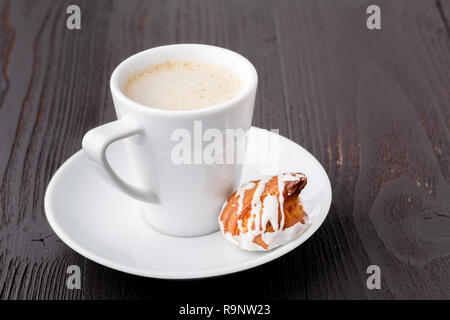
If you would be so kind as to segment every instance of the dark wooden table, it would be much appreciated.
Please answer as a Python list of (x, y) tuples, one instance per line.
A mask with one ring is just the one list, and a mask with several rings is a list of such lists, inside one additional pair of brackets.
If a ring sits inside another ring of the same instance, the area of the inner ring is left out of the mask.
[[(311, 1), (185, 1), (8, 1), (0, 0), (0, 299), (79, 299), (203, 297), (247, 297), (313, 299), (367, 299), (450, 298), (450, 138), (450, 47), (449, 36), (450, 0), (399, 1)], [(260, 79), (253, 125), (269, 129), (275, 128), (313, 153), (326, 169), (333, 187), (333, 202), (329, 216), (318, 232), (299, 248), (277, 260), (252, 270), (214, 279), (194, 281), (164, 281), (133, 276), (101, 266), (76, 253), (58, 239), (46, 221), (43, 202), (47, 184), (58, 167), (81, 147), (81, 138), (88, 129), (115, 119), (108, 83), (110, 74), (120, 61), (138, 51), (159, 45), (184, 42), (207, 43), (232, 49), (249, 58), (257, 68)], [(82, 272), (82, 290), (68, 290), (65, 283), (67, 265), (79, 265)], [(68, 30), (66, 9), (69, 4), (79, 4), (82, 13), (81, 30)], [(372, 3), (381, 7), (381, 30), (368, 30), (366, 9)], [(366, 267), (377, 264), (381, 270), (381, 290), (368, 290)]]

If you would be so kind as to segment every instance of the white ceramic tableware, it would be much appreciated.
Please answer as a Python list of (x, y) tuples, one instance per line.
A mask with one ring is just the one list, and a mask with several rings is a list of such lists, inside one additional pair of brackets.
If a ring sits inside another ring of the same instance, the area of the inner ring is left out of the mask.
[[(175, 163), (172, 158), (172, 151), (178, 142), (173, 136), (174, 132), (185, 128), (195, 142), (200, 138), (200, 143), (192, 143), (192, 155), (201, 154), (204, 147), (201, 140), (205, 131), (213, 129), (223, 132), (227, 130), (248, 130), (251, 124), (257, 85), (257, 72), (249, 61), (233, 51), (213, 46), (197, 44), (178, 44), (153, 48), (134, 55), (123, 61), (112, 73), (110, 87), (118, 120), (93, 129), (86, 134), (83, 140), (83, 149), (98, 171), (109, 183), (128, 195), (138, 200), (143, 210), (146, 221), (159, 231), (176, 236), (194, 236), (206, 234), (218, 230), (217, 217), (224, 201), (239, 181), (243, 166), (237, 162), (220, 164), (196, 163)], [(141, 105), (128, 98), (123, 91), (125, 83), (129, 78), (153, 65), (161, 64), (167, 61), (200, 61), (225, 67), (239, 77), (242, 87), (237, 96), (219, 105), (196, 110), (182, 111), (165, 110)], [(120, 155), (134, 173), (127, 181), (113, 170), (106, 156), (107, 149), (113, 142), (124, 139), (126, 150)], [(245, 149), (245, 144), (241, 144), (241, 149)]]
[[(291, 242), (266, 252), (248, 252), (240, 249), (226, 240), (220, 232), (196, 237), (175, 237), (166, 235), (155, 230), (145, 222), (139, 203), (126, 195), (97, 175), (83, 151), (76, 153), (59, 168), (49, 183), (45, 198), (45, 212), (51, 226), (60, 239), (77, 252), (90, 259), (111, 268), (133, 274), (149, 277), (173, 279), (189, 279), (216, 276), (248, 269), (265, 263), (283, 255), (297, 247), (309, 238), (320, 226), (326, 217), (331, 203), (331, 189), (328, 177), (321, 165), (310, 153), (292, 141), (265, 130), (252, 127), (249, 131), (249, 143), (246, 163), (243, 168), (241, 183), (267, 175), (273, 175), (283, 172), (304, 172), (309, 181), (300, 196), (306, 212), (311, 216), (311, 223), (304, 233)], [(107, 155), (114, 170), (124, 178), (129, 178), (132, 174), (127, 161), (124, 157), (124, 146), (121, 141), (109, 147)], [(278, 142), (278, 152), (274, 153), (272, 148), (265, 148), (271, 141)], [(263, 163), (249, 159), (266, 159)]]

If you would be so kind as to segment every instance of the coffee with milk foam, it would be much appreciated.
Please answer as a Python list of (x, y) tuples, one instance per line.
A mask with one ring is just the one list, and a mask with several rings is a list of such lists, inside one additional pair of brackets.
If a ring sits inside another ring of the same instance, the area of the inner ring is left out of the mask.
[(225, 67), (213, 64), (202, 62), (192, 61), (174, 62), (168, 61), (166, 62), (152, 66), (141, 72), (129, 78), (124, 87), (124, 92), (127, 97), (140, 104), (150, 107), (169, 110), (192, 110), (205, 108), (223, 103), (234, 98), (239, 92), (241, 88), (241, 81), (233, 72)]

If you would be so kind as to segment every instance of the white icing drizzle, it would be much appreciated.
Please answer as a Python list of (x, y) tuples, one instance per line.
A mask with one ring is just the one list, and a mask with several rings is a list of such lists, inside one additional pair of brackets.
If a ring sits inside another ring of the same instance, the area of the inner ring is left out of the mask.
[(283, 230), (285, 221), (284, 206), (284, 198), (283, 193), (285, 185), (285, 183), (283, 177), (285, 175), (281, 174), (279, 175), (278, 176), (278, 189), (279, 191), (278, 200), (281, 213), (281, 219), (279, 227), (279, 228), (276, 229), (274, 226), (274, 230), (279, 230), (277, 229)]
[[(255, 185), (255, 184), (251, 182), (242, 186), (238, 189), (237, 196), (239, 197), (238, 200), (238, 206), (237, 213), (236, 213), (238, 217), (242, 214), (243, 206), (243, 202), (245, 195), (245, 191), (253, 188)], [(243, 232), (242, 225), (242, 220), (240, 219), (238, 219), (238, 228), (241, 234)]]
[(277, 197), (272, 195), (271, 195), (264, 197), (263, 206), (263, 210), (261, 220), (262, 228), (262, 232), (265, 232), (267, 223), (270, 222), (272, 226), (275, 231), (278, 230), (278, 211), (279, 203)]
[[(256, 236), (260, 233), (260, 222), (262, 205), (261, 200), (261, 196), (264, 191), (266, 183), (270, 181), (272, 177), (268, 176), (262, 178), (259, 182), (255, 191), (252, 198), (251, 205), (251, 214), (248, 220), (247, 227), (247, 233)], [(255, 222), (255, 229), (252, 229), (253, 222)]]
[(239, 188), (236, 196), (238, 196), (239, 197), (238, 202), (237, 216), (240, 216), (242, 212), (243, 208), (243, 202), (245, 194), (245, 191), (253, 188), (255, 185), (255, 184), (251, 182), (244, 185)]
[(243, 232), (242, 225), (242, 221), (243, 220), (239, 219), (237, 221), (239, 232), (240, 230), (240, 234), (244, 233)]

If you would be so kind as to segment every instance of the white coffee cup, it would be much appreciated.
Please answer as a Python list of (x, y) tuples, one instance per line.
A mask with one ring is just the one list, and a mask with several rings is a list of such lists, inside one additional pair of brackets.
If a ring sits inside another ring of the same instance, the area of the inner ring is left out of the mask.
[[(232, 51), (220, 47), (198, 44), (177, 44), (153, 48), (136, 54), (123, 61), (112, 73), (110, 87), (118, 120), (90, 130), (83, 138), (83, 149), (96, 168), (109, 182), (128, 195), (140, 201), (144, 218), (153, 228), (168, 234), (178, 236), (198, 236), (218, 230), (217, 218), (224, 202), (236, 186), (240, 177), (242, 164), (236, 162), (221, 164), (175, 164), (171, 158), (171, 151), (177, 142), (172, 140), (172, 132), (183, 127), (194, 137), (198, 130), (194, 130), (194, 122), (201, 123), (203, 131), (213, 127), (224, 133), (227, 129), (239, 129), (248, 130), (251, 124), (257, 85), (257, 73), (252, 64), (244, 57)], [(226, 67), (240, 78), (242, 87), (237, 96), (219, 105), (205, 108), (185, 111), (164, 110), (141, 105), (128, 98), (123, 92), (124, 85), (128, 78), (152, 65), (172, 61), (200, 61)], [(116, 173), (106, 158), (106, 150), (110, 144), (124, 138), (129, 165), (134, 177), (133, 181), (127, 182)], [(192, 145), (192, 154), (202, 151), (197, 149)]]

